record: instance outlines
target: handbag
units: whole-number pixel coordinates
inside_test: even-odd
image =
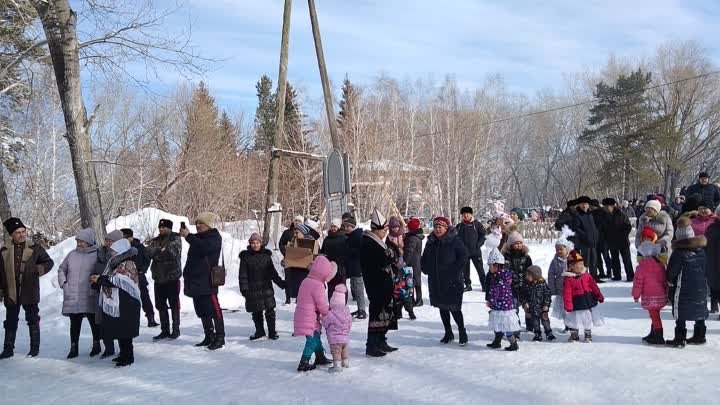
[[[224,258],[223,249],[221,243],[221,256],[222,264],[218,264],[210,268],[211,286],[214,287],[224,286],[226,279],[226,271],[224,262]]]

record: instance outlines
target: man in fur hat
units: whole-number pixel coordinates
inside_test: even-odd
[[[457,224],[455,228],[459,237],[470,254],[463,270],[465,287],[465,291],[472,291],[470,265],[471,260],[477,272],[483,292],[485,288],[485,275],[483,267],[481,247],[485,244],[485,230],[482,224],[473,217],[474,213],[472,207],[463,207],[461,210],[462,221]]]
[[[590,209],[592,200],[586,196],[581,196],[575,201],[577,204],[572,224],[570,227],[575,234],[574,241],[575,247],[585,259],[585,263],[594,279],[599,283],[603,282],[599,277],[597,265],[598,256],[597,251],[599,236],[596,224]]]
[[[158,226],[159,235],[151,240],[145,250],[146,258],[152,260],[151,271],[154,283],[155,306],[159,313],[161,333],[153,339],[158,340],[168,338],[175,339],[180,336],[179,326],[180,322],[180,279],[182,275],[181,259],[182,244],[180,234],[172,232],[173,222],[167,219],[161,219]],[[172,333],[170,329],[170,318],[168,314],[169,308],[172,319]]]
[[[52,270],[54,263],[43,247],[34,243],[28,238],[26,227],[19,218],[10,218],[3,223],[9,237],[0,251],[0,301],[4,301],[6,312],[6,319],[4,323],[5,335],[3,350],[0,354],[0,360],[14,356],[14,347],[19,320],[20,306],[24,310],[30,337],[30,348],[29,357],[35,357],[39,354],[40,338],[40,319],[39,312],[40,290],[39,278]]]

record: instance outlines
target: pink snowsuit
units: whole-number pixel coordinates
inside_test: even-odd
[[[666,272],[664,266],[656,259],[651,256],[640,259],[633,282],[632,295],[634,299],[641,299],[643,309],[648,310],[659,310],[666,306],[667,302],[667,286]]]
[[[321,331],[321,326],[319,321],[320,317],[327,315],[329,311],[329,305],[325,288],[325,283],[329,282],[335,275],[337,271],[336,265],[328,260],[325,256],[318,256],[313,263],[308,275],[305,280],[301,283],[298,294],[297,303],[294,315],[294,336],[313,336],[313,333]]]
[[[338,285],[335,289],[331,300],[329,313],[321,320],[322,325],[324,326],[327,334],[328,343],[332,346],[338,344],[349,344],[350,340],[349,336],[352,325],[352,316],[345,302],[345,297],[347,293],[347,288],[343,285]]]

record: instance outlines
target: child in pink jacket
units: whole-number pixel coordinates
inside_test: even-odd
[[[664,345],[663,327],[660,315],[660,310],[667,305],[667,290],[668,286],[665,267],[659,258],[661,251],[661,246],[650,241],[643,241],[638,248],[638,253],[642,256],[639,260],[633,284],[632,293],[635,302],[641,300],[643,309],[647,310],[651,319],[651,329],[650,334],[642,339],[643,342],[652,345]]]
[[[349,368],[349,347],[350,339],[349,335],[352,327],[352,316],[346,304],[347,290],[346,286],[342,284],[338,284],[335,288],[330,303],[330,310],[327,316],[323,317],[321,321],[326,331],[333,359],[333,366],[329,370],[330,373],[343,372],[342,368]]]
[[[326,284],[337,274],[337,267],[335,263],[329,261],[326,257],[321,255],[314,260],[308,275],[302,282],[299,288],[296,307],[294,315],[294,336],[306,336],[306,342],[298,369],[299,373],[313,370],[318,366],[332,364],[325,356],[324,351],[320,337],[321,333],[320,319],[329,313],[329,305],[326,290]],[[313,353],[315,354],[315,364],[309,364]]]

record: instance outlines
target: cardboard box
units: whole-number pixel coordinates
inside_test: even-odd
[[[319,245],[317,241],[307,240],[296,240],[296,246],[287,246],[286,253],[284,259],[286,267],[299,268],[305,269],[310,267],[314,259],[319,252]]]

